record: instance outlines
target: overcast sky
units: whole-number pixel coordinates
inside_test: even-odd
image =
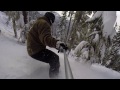
[[[117,11],[117,20],[116,20],[118,25],[120,26],[120,11]]]
[[[55,11],[58,13],[62,16],[62,11]]]

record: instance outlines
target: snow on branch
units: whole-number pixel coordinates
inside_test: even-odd
[[[96,20],[94,19],[98,18],[102,15],[103,11],[97,11],[93,17],[86,20],[86,22],[90,22]]]

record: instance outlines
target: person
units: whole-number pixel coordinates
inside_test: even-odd
[[[35,22],[31,29],[30,30],[27,35],[27,49],[28,53],[31,57],[35,59],[49,64],[50,65],[49,74],[50,78],[54,77],[54,76],[58,75],[60,66],[59,56],[50,50],[46,49],[46,45],[47,46],[54,48],[58,50],[62,47],[63,49],[68,50],[68,49],[67,45],[62,42],[61,41],[56,39],[53,36],[52,38],[51,31],[51,27],[55,20],[55,15],[51,12],[46,12],[44,16],[43,17],[39,17]]]

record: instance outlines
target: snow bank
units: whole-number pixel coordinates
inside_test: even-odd
[[[79,44],[79,46],[78,44],[74,51],[74,54],[78,54],[76,53],[79,52],[83,47],[84,46],[89,43],[86,41],[81,41]]]
[[[7,23],[6,23],[8,20],[8,16],[6,16],[6,14],[0,11],[0,30],[5,32],[8,33],[13,34],[13,30],[12,23],[11,20],[7,26]]]

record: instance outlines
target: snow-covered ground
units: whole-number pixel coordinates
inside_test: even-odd
[[[2,29],[2,33],[0,35],[0,79],[49,79],[48,73],[49,71],[49,65],[45,63],[35,60],[28,56],[26,48],[26,45],[22,45],[17,42],[17,38],[16,40],[13,36],[12,28],[9,26],[7,27],[3,22],[4,22],[3,15],[5,17],[1,11],[0,13],[0,21],[0,29]],[[109,69],[97,64],[90,65],[89,63],[84,63],[76,61],[72,56],[69,56],[68,59],[69,59],[73,74],[74,78],[77,79],[120,79],[120,73],[117,72]],[[57,53],[57,51],[56,49],[50,48],[49,47],[47,48],[53,51],[57,54],[59,55],[60,59],[60,63],[61,65],[60,70],[60,74],[58,79],[65,79],[64,59],[64,57],[63,53]],[[3,21],[2,20],[3,18]],[[11,31],[8,31],[9,30]]]
[[[1,41],[0,48],[0,78],[3,79],[22,79],[49,79],[48,73],[49,69],[49,65],[45,63],[35,60],[28,56],[25,45],[22,45],[18,44],[16,40],[11,37],[5,36],[3,32],[0,36],[0,43]],[[82,63],[75,61],[73,57],[69,56],[69,59],[73,74],[75,79],[120,79],[120,73],[113,71],[104,67],[100,65],[95,64],[91,65],[90,64]],[[48,48],[50,49],[59,55],[61,64],[60,73],[59,79],[65,79],[64,62],[64,57],[62,53],[57,53],[57,50],[56,50],[52,48]]]

